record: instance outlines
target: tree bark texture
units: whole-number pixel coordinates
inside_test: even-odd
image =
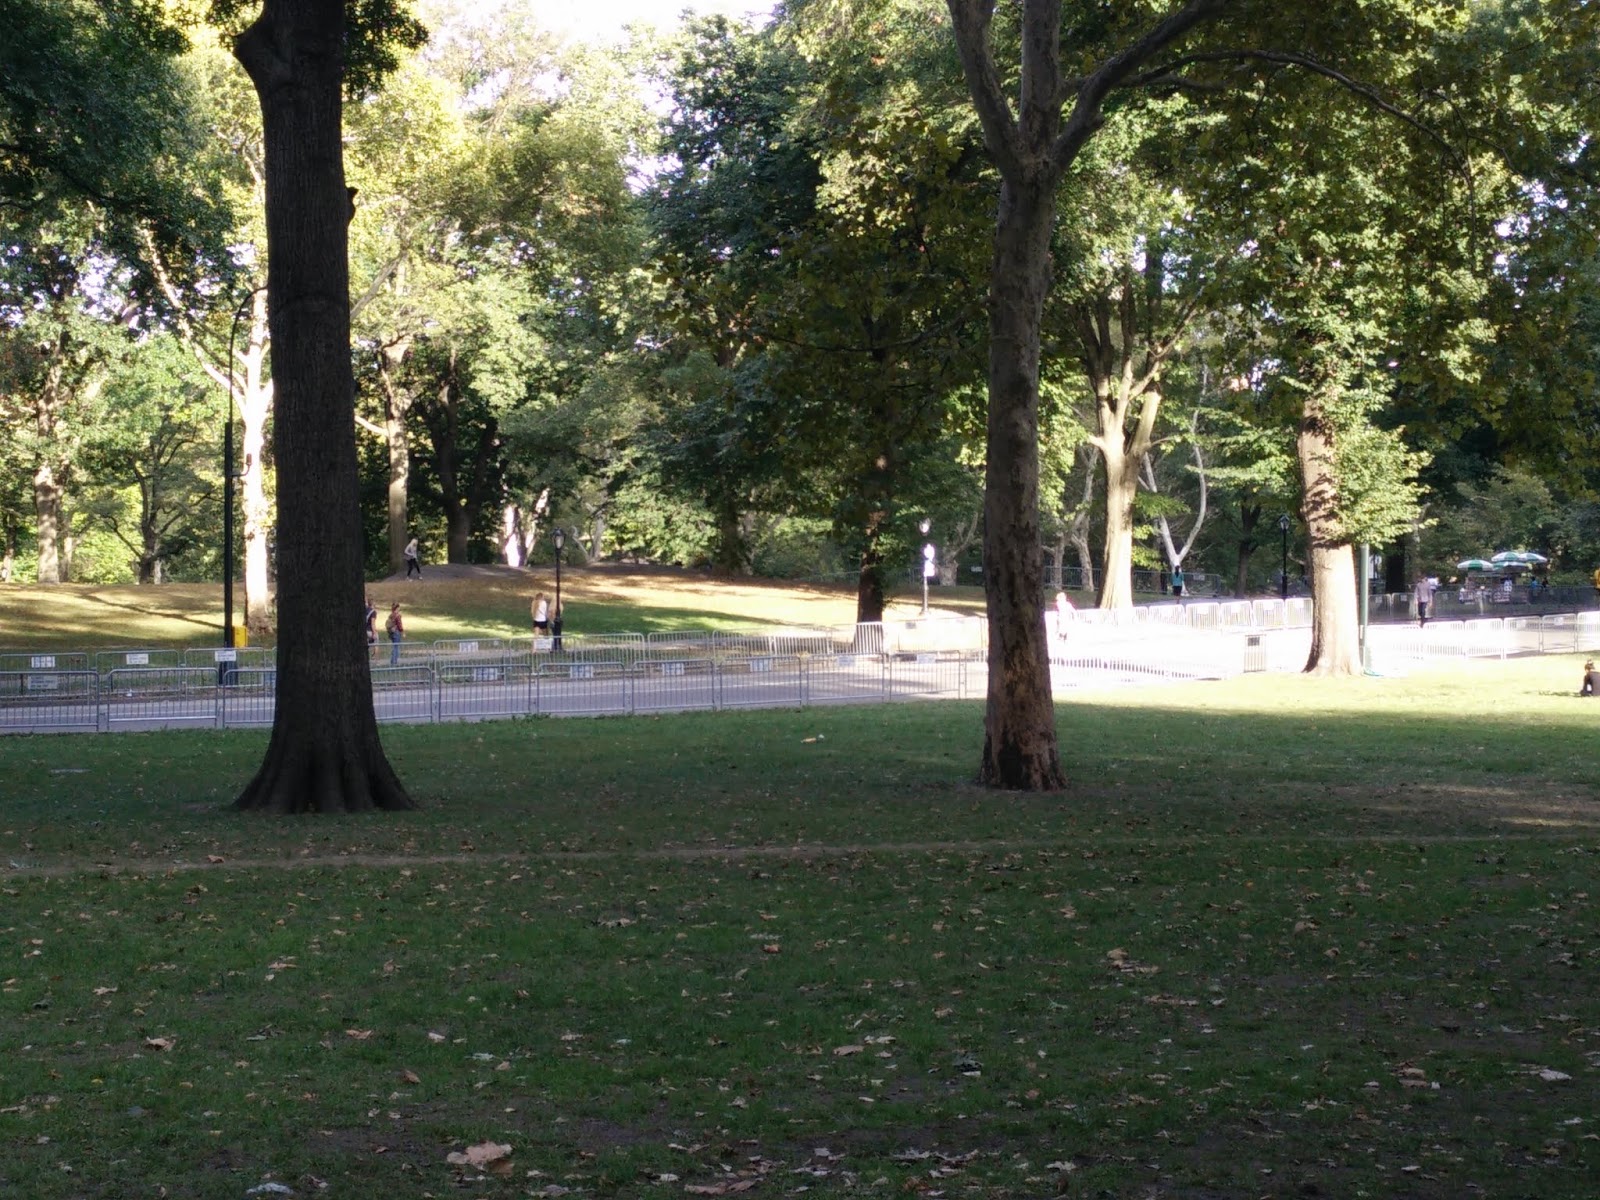
[[[1137,491],[1137,462],[1125,454],[1119,433],[1102,447],[1101,456],[1104,469],[1105,523],[1103,542],[1103,568],[1099,604],[1102,609],[1131,608],[1135,602],[1132,584],[1134,507]]]
[[[266,490],[264,457],[267,423],[272,408],[273,390],[271,381],[266,378],[265,361],[269,335],[267,292],[261,291],[253,298],[249,331],[243,354],[243,378],[238,387],[241,446],[240,490],[242,517],[245,623],[253,637],[267,633],[272,627],[268,545],[272,527],[271,505]]]
[[[1336,516],[1338,509],[1338,482],[1335,460],[1335,436],[1316,390],[1307,393],[1296,438],[1296,453],[1302,477],[1313,604],[1312,644],[1304,671],[1320,675],[1347,676],[1361,673],[1355,566],[1352,548],[1343,536]]]
[[[404,548],[408,541],[410,452],[406,421],[411,404],[411,393],[398,380],[400,370],[410,353],[411,339],[406,337],[381,348],[379,355],[379,377],[384,397],[384,436],[388,454],[387,515],[387,541],[390,573],[397,574],[404,569]]]
[[[36,468],[33,478],[33,489],[37,551],[37,583],[43,585],[55,585],[63,582],[59,548],[62,499],[65,491],[58,481],[52,463],[44,462]]]
[[[407,808],[412,805],[382,751],[374,711],[367,649],[360,619],[363,596],[362,546],[349,333],[347,226],[351,211],[342,165],[341,124],[343,5],[339,0],[266,0],[259,18],[238,38],[234,51],[255,85],[262,110],[265,147],[269,317],[274,360],[275,446],[279,511],[277,701],[271,738],[261,768],[236,803],[242,808],[285,813]]]
[[[984,564],[990,647],[984,747],[979,772],[979,783],[998,788],[1037,791],[1060,790],[1066,783],[1059,757],[1043,610],[1043,572],[1038,487],[1038,388],[1042,313],[1050,278],[1049,243],[1053,223],[1055,178],[1002,182],[995,252],[990,280],[988,450],[984,504]]]

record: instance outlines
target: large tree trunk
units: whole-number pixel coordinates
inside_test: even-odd
[[[862,551],[858,572],[858,585],[856,624],[876,624],[884,621],[885,593],[883,581],[883,561],[878,537],[874,533]]]
[[[411,339],[406,337],[383,347],[379,356],[379,375],[385,402],[383,432],[388,453],[387,518],[388,559],[391,573],[398,573],[404,568],[404,548],[408,541],[409,443],[406,420],[411,404],[410,390],[398,381],[398,373],[410,351]]]
[[[1339,493],[1336,472],[1334,434],[1315,389],[1306,395],[1296,439],[1297,457],[1302,477],[1313,600],[1312,641],[1305,672],[1344,677],[1361,673],[1355,567],[1352,547],[1342,535],[1337,517]]]
[[[1137,493],[1137,459],[1130,457],[1123,444],[1120,430],[1115,430],[1100,447],[1105,473],[1106,514],[1103,546],[1104,560],[1099,606],[1103,609],[1131,608],[1134,602],[1132,582],[1134,517],[1134,505]]]
[[[60,558],[59,538],[61,522],[61,508],[64,491],[58,481],[52,463],[44,462],[39,465],[33,477],[33,490],[38,557],[37,582],[42,585],[55,585],[63,582]]]
[[[271,738],[261,768],[237,801],[239,807],[275,812],[340,811],[407,808],[412,805],[382,751],[374,713],[367,648],[358,616],[364,595],[354,420],[354,384],[350,366],[347,228],[352,206],[344,181],[340,136],[344,5],[323,0],[265,0],[261,16],[236,40],[235,53],[254,82],[262,109],[265,146],[269,308],[275,368],[275,445],[279,492],[277,701]]]
[[[1237,542],[1234,595],[1243,599],[1248,593],[1248,567],[1256,546],[1255,530],[1260,520],[1262,509],[1260,504],[1247,500],[1240,503],[1240,535]]]
[[[1048,251],[1054,213],[1054,180],[1031,179],[1022,183],[1002,182],[994,259],[990,278],[988,456],[985,485],[984,572],[989,635],[988,679],[985,738],[978,781],[990,787],[1054,791],[1066,786],[1058,749],[1043,611],[1043,579],[1038,496],[1038,386],[1042,312],[1051,272]]]
[[[259,290],[253,298],[248,336],[243,355],[243,381],[238,387],[242,466],[239,478],[242,516],[245,621],[252,637],[259,638],[271,629],[268,545],[272,530],[271,507],[266,491],[264,454],[267,422],[272,407],[273,389],[265,373],[265,359],[269,336],[267,292]]]

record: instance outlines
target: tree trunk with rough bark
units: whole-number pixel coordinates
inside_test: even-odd
[[[1134,602],[1132,579],[1133,557],[1134,507],[1137,491],[1137,459],[1130,457],[1123,444],[1119,428],[1099,446],[1105,477],[1104,491],[1106,505],[1103,547],[1104,555],[1101,588],[1098,605],[1102,609],[1132,608]]]
[[[1222,9],[1224,0],[1191,0],[1069,86],[1062,76],[1060,0],[1021,0],[1021,63],[1015,107],[1005,92],[989,40],[995,0],[946,0],[956,45],[988,150],[1002,177],[990,279],[988,401],[984,552],[990,642],[986,735],[978,781],[992,787],[1052,791],[1066,786],[1058,753],[1043,610],[1038,483],[1038,388],[1042,311],[1050,280],[1050,241],[1058,182],[1104,122],[1106,97],[1150,59]]]
[[[240,808],[283,813],[409,808],[412,804],[383,753],[374,714],[368,653],[359,616],[363,601],[362,543],[349,337],[347,226],[352,211],[343,173],[341,139],[344,5],[323,0],[265,0],[261,15],[235,42],[235,52],[255,86],[262,110],[265,146],[269,308],[275,371],[275,446],[279,497],[277,701],[271,738],[261,768],[236,802]]]
[[[406,420],[411,404],[410,390],[398,382],[398,373],[410,352],[411,338],[405,338],[382,347],[379,354],[379,379],[384,398],[383,434],[388,454],[388,478],[386,504],[388,556],[391,573],[398,573],[404,569],[404,548],[408,541],[410,452]]]
[[[1334,433],[1315,388],[1306,395],[1296,439],[1296,450],[1304,491],[1303,509],[1309,550],[1309,573],[1314,601],[1311,650],[1304,671],[1320,675],[1343,676],[1361,674],[1355,565],[1352,547],[1342,534],[1337,520],[1338,498]]]
[[[272,408],[273,390],[264,368],[269,337],[268,297],[264,289],[253,297],[249,330],[243,354],[243,378],[237,390],[241,435],[240,501],[242,513],[243,567],[245,622],[253,638],[269,632],[272,626],[268,544],[272,528],[271,504],[266,491],[264,458],[267,422]]]
[[[1002,183],[997,234],[990,281],[988,455],[984,502],[984,563],[989,632],[989,656],[985,738],[978,780],[987,786],[1034,791],[1063,789],[1066,782],[1059,756],[1044,617],[1038,486],[1038,386],[1042,313],[1050,275],[1048,249],[1054,215],[1055,176]]]
[[[64,491],[57,480],[53,464],[46,462],[39,465],[33,476],[33,491],[37,552],[37,582],[41,585],[55,585],[63,582],[60,555],[61,504]]]

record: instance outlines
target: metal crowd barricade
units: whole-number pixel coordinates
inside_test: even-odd
[[[426,663],[403,663],[399,666],[377,665],[371,668],[374,709],[378,722],[428,722],[437,719],[436,692],[433,667]]]
[[[89,654],[85,652],[0,651],[0,675],[34,672],[47,672],[64,671],[79,672],[94,670],[94,665]]]
[[[793,655],[751,655],[746,657],[723,659],[717,663],[722,708],[749,708],[798,707],[804,706],[806,695],[806,681],[802,657]]]
[[[920,652],[915,654],[895,656],[886,660],[884,672],[884,692],[888,699],[926,698],[966,699],[967,660],[962,657],[953,657],[933,652]]]
[[[185,651],[175,649],[145,648],[118,649],[97,651],[93,657],[94,670],[101,676],[116,668],[129,667],[160,667],[169,668],[185,666]]]
[[[644,635],[643,658],[655,660],[685,657],[708,658],[716,656],[718,634],[711,631],[696,631],[678,632],[653,631]]]
[[[497,656],[486,655],[480,658],[459,657],[436,663],[434,669],[437,698],[437,720],[451,720],[519,716],[535,712],[532,665],[527,655],[501,654]]]
[[[804,704],[809,705],[836,703],[864,703],[881,701],[885,695],[885,671],[882,658],[875,654],[836,653],[808,657],[805,663],[805,687]]]
[[[102,698],[107,725],[136,724],[151,726],[206,723],[216,725],[219,721],[217,674],[215,668],[186,666],[182,667],[132,667],[116,668],[102,675]]]
[[[224,727],[248,727],[270,725],[274,721],[277,671],[275,667],[243,667],[230,672],[227,685],[218,688],[218,707],[220,724]]]
[[[92,671],[76,670],[24,672],[0,674],[0,728],[18,732],[51,729],[97,730],[99,726],[98,676]]]
[[[632,676],[631,712],[643,712],[713,710],[721,707],[721,677],[713,660],[705,659],[674,659],[640,662]]]
[[[231,648],[221,647],[202,647],[185,649],[182,656],[182,666],[189,667],[213,666],[225,662],[231,662],[238,668],[263,669],[275,666],[275,650],[268,647],[244,646]]]
[[[620,715],[629,712],[631,680],[626,666],[620,662],[569,662],[553,661],[537,663],[535,696],[538,714],[554,716],[575,715]]]
[[[835,637],[832,629],[795,627],[776,630],[760,635],[759,649],[752,648],[751,652],[768,655],[816,655],[832,653],[834,649]],[[720,650],[731,641],[741,639],[747,635],[719,635],[716,642]]]
[[[644,657],[646,646],[645,635],[636,633],[621,633],[586,635],[564,633],[560,650],[554,652],[558,658],[573,662],[612,663],[630,664]]]

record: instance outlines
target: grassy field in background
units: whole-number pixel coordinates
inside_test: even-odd
[[[576,634],[696,629],[730,629],[764,625],[847,625],[855,620],[855,589],[838,585],[800,585],[778,581],[717,579],[699,571],[604,565],[563,570],[562,595],[567,631]],[[223,599],[220,584],[170,584],[158,586],[66,585],[48,588],[0,584],[0,650],[213,645],[221,640]],[[486,567],[429,565],[420,581],[392,578],[371,583],[367,589],[383,614],[394,600],[402,602],[409,638],[423,641],[467,636],[530,637],[530,601],[539,590],[554,597],[554,571]],[[932,601],[939,612],[966,614],[983,612],[982,588],[965,586],[935,589]],[[891,597],[890,617],[911,617],[920,611],[920,594],[906,590]],[[243,623],[243,591],[235,588],[236,621]],[[361,613],[350,618],[359,627]]]
[[[1072,789],[1060,797],[994,795],[969,784],[982,739],[978,704],[941,704],[384,729],[391,757],[423,807],[401,816],[277,821],[238,817],[228,804],[260,758],[264,734],[208,733],[0,738],[0,945],[0,1195],[232,1197],[274,1181],[302,1196],[638,1196],[1591,1197],[1600,1171],[1600,952],[1594,895],[1600,828],[1593,750],[1600,703],[1575,698],[1578,660],[1552,657],[1367,681],[1268,677],[1074,696],[1057,709]],[[449,1160],[487,1142],[510,1152],[485,1166]]]

